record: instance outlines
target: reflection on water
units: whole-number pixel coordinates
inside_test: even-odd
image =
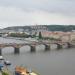
[[[56,49],[49,51],[45,52],[44,50],[44,46],[42,44],[41,46],[37,46],[36,48],[36,52],[35,53],[31,53],[30,51],[30,47],[28,46],[22,47],[20,50],[20,54],[15,55],[14,52],[14,50],[11,46],[10,48],[8,47],[3,49],[2,52],[3,50],[3,55],[5,58],[6,59],[11,61],[12,65],[12,66],[19,65],[24,65],[24,66],[32,68],[33,70],[40,73],[40,75],[75,75],[75,49],[65,49],[59,50],[57,51]],[[12,39],[5,39],[4,39],[4,43],[5,41],[8,42],[8,40],[10,40],[11,43],[12,41]],[[1,41],[3,38],[0,38],[0,42]],[[13,69],[15,68],[13,67],[12,67]],[[21,42],[20,40],[19,42]],[[15,41],[16,43],[16,40]]]

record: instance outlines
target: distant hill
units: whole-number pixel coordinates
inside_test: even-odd
[[[49,25],[47,26],[50,32],[51,31],[65,31],[63,32],[67,31],[70,31],[75,30],[75,25]]]
[[[75,25],[45,25],[48,29],[50,31],[65,31],[63,32],[75,30]],[[31,26],[11,26],[13,27],[8,27],[3,29],[10,30],[16,30],[17,31],[19,29],[25,29],[23,30],[27,29],[31,29]]]
[[[17,31],[19,29],[30,29],[30,26],[11,26],[13,27],[8,27],[3,29],[9,30],[13,30]]]

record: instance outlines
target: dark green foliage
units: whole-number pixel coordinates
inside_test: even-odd
[[[4,72],[2,72],[2,75],[10,75],[8,73]]]
[[[47,26],[49,31],[65,31],[63,32],[75,30],[75,26],[73,25],[49,25]]]
[[[39,39],[42,39],[42,35],[40,31],[39,34]]]
[[[27,38],[31,36],[24,33],[20,34],[21,33],[12,33],[8,36],[15,37],[24,37]]]

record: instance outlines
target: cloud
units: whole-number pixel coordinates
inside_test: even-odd
[[[0,0],[0,23],[2,27],[13,25],[23,25],[38,24],[75,24],[75,1],[73,0]]]
[[[68,14],[66,13],[70,14],[70,15],[75,13],[75,0],[0,0],[0,5],[6,6],[9,7],[10,6],[20,8],[26,11],[26,10],[30,11],[41,10],[51,12],[55,12],[53,13],[57,12],[56,13]]]

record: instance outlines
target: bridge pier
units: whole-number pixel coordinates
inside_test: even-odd
[[[20,52],[19,48],[15,47],[14,49],[14,53],[17,54],[21,53]]]
[[[2,55],[2,49],[0,47],[0,55]]]
[[[57,49],[61,49],[62,47],[62,45],[58,44],[57,45]]]
[[[29,46],[31,47],[31,50],[29,51],[34,52],[36,51],[36,46],[34,45]]]
[[[50,44],[45,44],[45,51],[49,51],[50,49]]]
[[[67,48],[71,48],[72,46],[68,41],[67,44]]]

